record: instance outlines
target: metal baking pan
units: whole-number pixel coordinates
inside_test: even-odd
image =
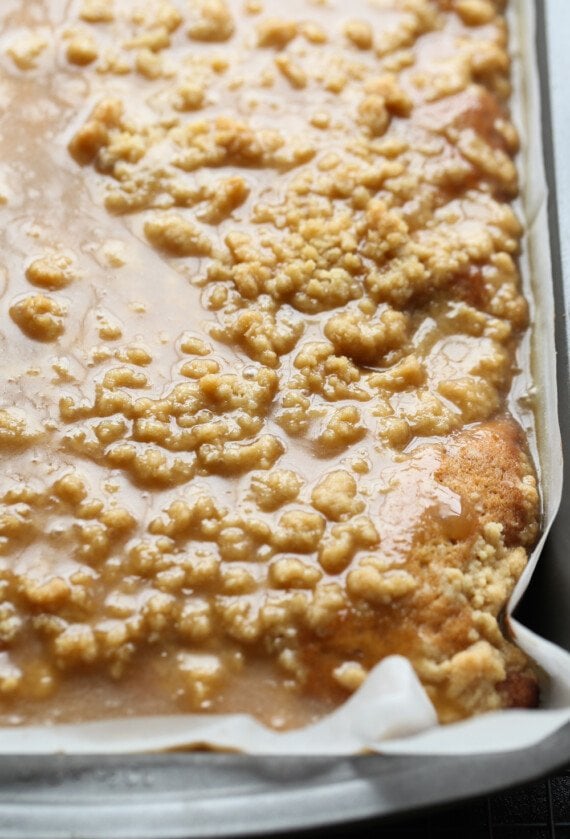
[[[424,807],[447,804],[531,780],[558,768],[570,759],[570,724],[555,735],[524,751],[470,756],[367,756],[348,758],[248,757],[229,754],[201,753],[122,756],[4,756],[0,764],[0,839],[99,839],[173,839],[177,837],[243,836],[266,835],[411,813]],[[538,24],[537,41],[542,90],[542,122],[549,189],[549,217],[557,311],[556,326],[561,426],[565,452],[565,486],[570,487],[570,330],[566,314],[570,305],[570,239],[564,235],[570,227],[570,98],[566,93],[570,69],[570,52],[566,46],[570,31],[570,3],[566,0],[536,0]],[[516,614],[520,621],[561,646],[570,649],[570,493],[566,494],[531,586]]]

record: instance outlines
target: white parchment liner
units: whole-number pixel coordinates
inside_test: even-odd
[[[482,715],[465,722],[443,726],[438,726],[435,711],[408,661],[399,655],[386,658],[372,670],[364,684],[341,708],[314,725],[293,732],[275,733],[246,715],[180,715],[165,717],[143,717],[82,724],[0,729],[0,754],[117,753],[152,751],[205,745],[257,754],[351,754],[365,749],[393,754],[466,754],[520,749],[536,743],[570,721],[570,654],[541,638],[511,619],[515,642],[542,667],[547,678],[540,710],[506,710]],[[547,193],[540,126],[540,99],[535,47],[535,16],[533,0],[512,0],[510,16],[511,46],[514,62],[513,115],[524,141],[521,159],[524,211],[527,222],[526,253],[522,263],[526,293],[535,300],[534,321],[533,374],[538,389],[537,432],[545,526],[543,535],[512,595],[507,609],[511,613],[528,584],[561,499],[562,484],[562,451],[557,415],[557,394],[554,331],[554,305],[547,211]]]

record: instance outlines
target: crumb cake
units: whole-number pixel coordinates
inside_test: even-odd
[[[500,616],[539,532],[539,497],[526,437],[513,414],[510,396],[529,315],[516,264],[523,230],[515,212],[517,135],[509,116],[508,34],[501,0],[256,0],[48,0],[42,4],[4,3],[1,13],[1,345],[3,374],[0,409],[0,724],[75,721],[141,714],[248,712],[278,730],[308,724],[341,704],[385,655],[407,656],[444,723],[497,708],[537,704],[537,679],[532,664],[508,638]]]

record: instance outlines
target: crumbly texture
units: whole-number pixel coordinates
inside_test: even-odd
[[[12,724],[186,711],[249,712],[278,729],[312,722],[345,700],[380,659],[395,652],[408,656],[444,723],[500,707],[537,704],[537,682],[532,665],[504,634],[500,616],[538,534],[539,498],[525,437],[507,407],[529,313],[516,268],[522,229],[511,203],[517,195],[516,136],[507,108],[510,91],[506,25],[500,0],[383,0],[379,3],[243,0],[77,0],[62,19],[59,2],[44,3],[37,13],[1,14],[6,106],[2,119],[3,203],[2,350],[7,372],[0,410],[0,722]]]

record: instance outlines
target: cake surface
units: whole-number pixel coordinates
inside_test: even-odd
[[[516,264],[523,229],[511,205],[517,195],[517,135],[509,117],[509,53],[503,3],[490,0],[200,0],[82,0],[65,6],[53,0],[39,6],[13,5],[1,12],[2,97],[0,194],[3,387],[0,410],[0,724],[77,721],[126,715],[190,712],[249,712],[278,730],[311,723],[346,700],[380,659],[395,652],[408,656],[444,723],[500,707],[536,705],[538,688],[531,664],[502,631],[501,614],[539,532],[539,497],[525,434],[509,412],[520,343],[530,320]]]

